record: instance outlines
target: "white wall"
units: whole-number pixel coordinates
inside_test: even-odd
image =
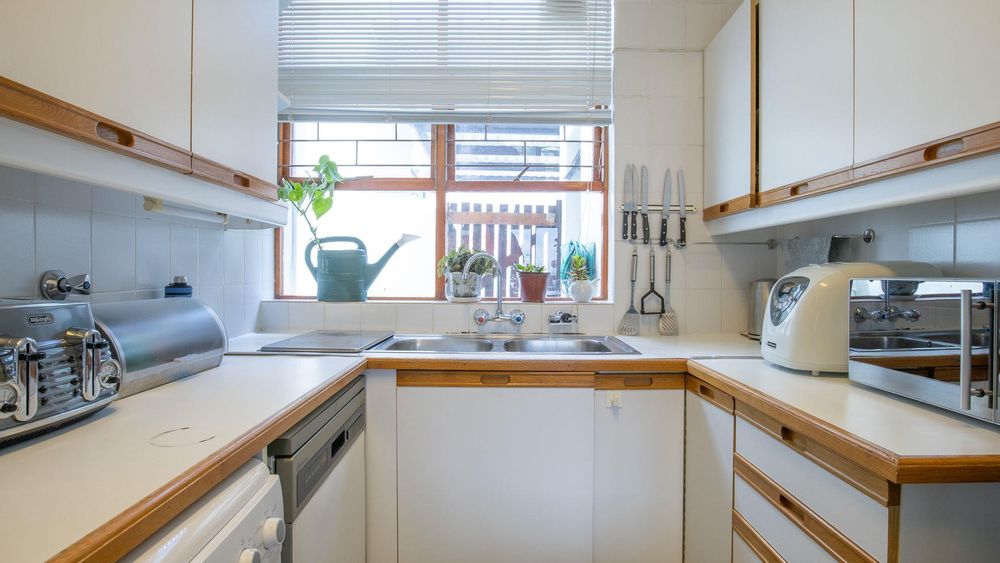
[[[256,325],[260,299],[273,297],[273,231],[223,230],[221,226],[186,221],[143,211],[141,197],[123,192],[0,166],[0,285],[0,297],[41,297],[38,286],[43,271],[56,268],[72,275],[91,273],[93,286],[92,302],[160,297],[173,276],[186,274],[196,297],[213,307],[223,319],[230,336],[252,331]]]
[[[662,202],[662,184],[666,168],[672,168],[676,201],[676,172],[684,169],[689,203],[698,206],[698,212],[687,217],[688,242],[712,242],[701,217],[703,195],[703,50],[741,2],[732,0],[718,1],[616,0],[613,154],[614,201],[622,202],[625,164],[648,165],[650,173],[650,203]],[[775,277],[777,253],[762,246],[733,246],[695,245],[672,251],[673,267],[670,300],[679,317],[680,329],[683,333],[736,332],[746,329],[749,282],[760,277]],[[614,281],[615,319],[621,318],[629,306],[629,280],[632,246],[620,240],[620,215],[615,212],[611,224],[614,255]],[[637,299],[649,289],[649,247],[639,246]],[[665,293],[664,252],[656,245],[657,291]],[[763,241],[774,236],[774,230],[723,239],[729,241]],[[649,335],[657,331],[657,316],[643,316],[641,332]],[[677,238],[677,215],[670,217],[672,236]],[[654,239],[659,235],[658,223],[650,226]]]

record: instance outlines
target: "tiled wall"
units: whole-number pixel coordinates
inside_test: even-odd
[[[689,242],[711,242],[701,217],[703,186],[703,50],[741,2],[734,1],[617,0],[616,8],[613,150],[614,200],[622,202],[624,167],[629,162],[649,167],[650,202],[660,203],[665,169],[673,170],[676,202],[676,171],[684,169],[688,200],[700,209],[686,219]],[[760,277],[775,277],[778,253],[763,246],[707,244],[673,251],[672,281],[669,290],[671,304],[678,314],[682,333],[734,332],[746,329],[749,282]],[[628,308],[632,246],[619,240],[620,216],[616,213],[612,222],[615,245],[614,283],[615,319],[620,318]],[[649,289],[649,248],[639,245],[637,299]],[[664,252],[656,246],[656,289],[666,294]],[[775,235],[773,230],[720,239],[727,241],[763,241]],[[657,317],[644,316],[640,328],[644,335],[657,332]],[[677,216],[670,219],[673,238],[677,236]],[[658,236],[657,216],[653,216],[652,236]]]
[[[273,231],[225,230],[221,227],[143,211],[141,197],[114,190],[0,166],[0,297],[40,297],[38,286],[43,271],[57,268],[71,275],[91,273],[94,302],[160,297],[174,275],[187,275],[197,297],[213,307],[223,319],[231,336],[254,330],[261,298],[273,298]]]

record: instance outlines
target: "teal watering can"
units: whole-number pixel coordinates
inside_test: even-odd
[[[349,302],[366,301],[368,289],[388,261],[401,246],[420,237],[414,235],[403,235],[377,262],[369,264],[366,247],[359,238],[344,236],[333,236],[321,238],[318,242],[343,242],[354,243],[358,248],[341,250],[318,250],[317,255],[318,266],[312,262],[312,248],[317,245],[317,241],[310,241],[305,250],[306,265],[317,282],[317,297],[318,301],[339,302]]]

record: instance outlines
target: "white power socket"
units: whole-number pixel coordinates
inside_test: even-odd
[[[623,395],[622,391],[608,391],[605,395],[605,408],[622,408],[623,404]]]

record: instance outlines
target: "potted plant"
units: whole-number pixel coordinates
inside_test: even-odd
[[[575,303],[588,303],[592,300],[594,293],[594,288],[593,281],[590,277],[589,266],[586,259],[580,255],[574,255],[571,259],[569,275],[569,293]]]
[[[531,264],[515,264],[514,266],[519,276],[520,282],[520,290],[522,302],[535,302],[540,303],[544,301],[549,274],[546,270],[544,266],[540,266]]]
[[[437,262],[437,274],[445,278],[445,295],[448,300],[454,302],[479,302],[483,277],[490,274],[495,274],[495,268],[490,260],[477,260],[470,268],[468,278],[463,278],[463,271],[467,262],[477,251],[462,246],[447,253]]]

